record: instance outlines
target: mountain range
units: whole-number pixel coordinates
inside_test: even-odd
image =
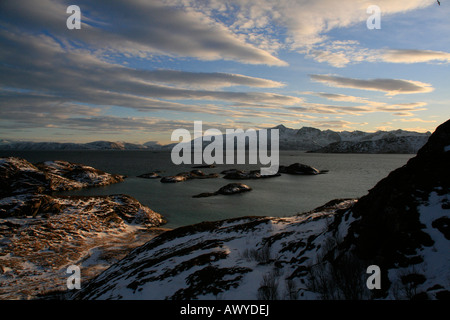
[[[283,125],[279,125],[271,129],[279,129],[279,148],[282,150],[295,150],[328,153],[416,153],[427,141],[431,133],[429,132],[424,133],[401,130],[369,132],[357,131],[344,131],[322,130],[310,127],[303,127],[299,129],[288,128]],[[176,143],[161,145],[153,141],[140,144],[124,142],[97,141],[85,143],[36,142],[0,140],[0,150],[153,150],[170,151]],[[204,140],[204,145],[208,144]]]

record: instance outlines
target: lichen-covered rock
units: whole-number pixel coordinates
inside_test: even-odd
[[[151,239],[155,234],[150,228],[162,225],[165,221],[161,215],[142,205],[134,198],[124,195],[88,197],[73,196],[57,197],[39,194],[27,194],[7,197],[0,200],[0,262],[3,272],[0,276],[2,284],[0,291],[0,299],[25,299],[34,298],[47,292],[57,290],[66,291],[65,282],[66,278],[65,269],[69,264],[80,265],[84,282],[88,280],[121,258],[132,249]],[[91,258],[94,249],[97,255]]]
[[[98,196],[89,197],[75,196],[54,196],[51,191],[68,190],[86,187],[101,186],[122,181],[124,176],[110,174],[85,165],[61,161],[49,161],[34,165],[21,158],[10,157],[0,159],[0,283],[0,299],[29,299],[53,290],[66,290],[65,283],[66,277],[65,268],[69,265],[74,264],[82,266],[82,275],[84,280],[88,280],[124,256],[128,251],[142,244],[155,235],[150,229],[166,222],[161,215],[142,205],[134,198],[124,195]],[[95,251],[94,257],[90,256]]]

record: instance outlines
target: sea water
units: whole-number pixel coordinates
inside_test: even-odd
[[[168,222],[165,227],[172,228],[205,221],[211,221],[244,216],[288,216],[311,210],[331,200],[339,198],[357,198],[363,196],[380,180],[388,175],[393,170],[404,165],[414,154],[330,154],[308,153],[297,151],[280,151],[280,165],[288,165],[298,162],[312,166],[320,170],[330,170],[325,174],[310,176],[300,176],[284,174],[278,177],[254,180],[227,180],[222,178],[208,179],[193,179],[178,183],[161,183],[159,179],[145,179],[136,177],[147,172],[160,171],[160,176],[171,175],[192,170],[192,165],[174,165],[171,161],[170,152],[163,152],[143,150],[137,151],[96,150],[87,151],[1,151],[0,156],[17,156],[22,157],[33,163],[49,160],[63,160],[86,164],[110,173],[122,174],[128,176],[124,182],[103,187],[91,188],[57,193],[63,195],[89,195],[128,194],[164,216]],[[221,195],[205,198],[192,198],[193,195],[205,192],[213,192],[230,182],[239,182],[249,185],[253,191],[234,195]],[[233,168],[251,170],[260,169],[260,165],[218,165],[214,168],[199,169],[206,173],[219,173],[223,170]]]

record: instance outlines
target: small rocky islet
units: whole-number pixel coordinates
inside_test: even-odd
[[[234,168],[221,171],[220,173],[223,179],[234,180],[248,180],[272,178],[281,176],[281,173],[293,175],[315,175],[327,173],[329,170],[319,170],[311,166],[299,163],[294,163],[288,166],[280,166],[277,173],[269,175],[262,175],[260,170],[252,170],[248,171]],[[139,175],[138,177],[150,179],[155,179],[160,178],[160,183],[176,183],[194,179],[201,179],[218,178],[221,176],[217,173],[211,173],[207,174],[198,169],[194,169],[189,172],[184,172],[169,176],[160,177],[157,171]],[[227,195],[240,193],[251,190],[250,186],[240,183],[230,183],[214,192],[205,192],[193,196],[193,198],[199,198],[212,196],[220,194]],[[202,165],[194,167],[195,168],[214,168],[216,165]]]
[[[241,193],[250,191],[253,189],[247,185],[240,183],[231,183],[222,187],[218,190],[215,192],[209,193],[211,192],[201,193],[192,197],[195,198],[200,198],[213,196],[221,194],[222,195],[229,195]]]
[[[282,176],[281,173],[295,175],[315,175],[327,173],[329,170],[319,170],[311,166],[299,163],[294,163],[288,166],[280,166],[277,173],[270,175],[262,175],[260,170],[252,170],[248,171],[234,168],[221,171],[222,179],[235,180],[264,179]],[[213,164],[211,165],[203,165],[193,166],[194,169],[189,172],[182,172],[175,175],[164,176],[162,177],[159,175],[160,171],[150,172],[137,176],[141,178],[152,179],[160,179],[160,183],[176,183],[194,179],[203,179],[218,178],[221,176],[217,173],[212,173],[206,174],[198,168],[213,168],[217,167]],[[193,198],[200,198],[214,196],[220,194],[225,195],[236,194],[252,190],[249,186],[241,183],[231,183],[226,185],[214,192],[205,192],[193,196]]]

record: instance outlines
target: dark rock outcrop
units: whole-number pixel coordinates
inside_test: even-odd
[[[192,179],[204,179],[217,178],[220,176],[216,173],[206,174],[200,170],[191,170],[193,171],[179,173],[173,176],[166,176],[162,178],[161,178],[160,182],[165,183],[173,183],[180,182]]]
[[[387,278],[387,270],[400,267],[418,266],[424,262],[424,257],[419,253],[426,248],[435,247],[435,241],[431,236],[423,221],[429,219],[423,211],[423,206],[428,206],[432,192],[443,201],[440,209],[444,215],[433,220],[431,227],[439,230],[440,222],[449,219],[450,213],[445,207],[450,191],[450,153],[448,149],[450,142],[450,120],[438,127],[414,158],[410,159],[406,165],[392,172],[378,183],[367,195],[361,198],[352,210],[352,214],[357,220],[350,226],[349,233],[343,242],[342,247],[353,247],[356,255],[365,261],[370,261],[380,266],[383,273],[383,293],[385,294],[392,284]],[[445,228],[440,232],[445,236]]]
[[[279,168],[279,172],[282,173],[296,175],[314,175],[326,173],[329,171],[327,170],[319,170],[315,168],[308,165],[297,163],[295,163],[288,166],[280,166]]]
[[[193,198],[198,198],[214,196],[219,194],[224,195],[239,194],[237,193],[247,192],[252,190],[249,186],[241,183],[230,183],[216,191],[217,192],[209,193],[203,193],[196,195],[193,196]]]
[[[142,174],[136,177],[142,178],[149,179],[157,179],[162,177],[159,174],[159,172],[152,172],[148,173]]]
[[[278,173],[271,175],[261,175],[260,170],[255,170],[247,171],[236,169],[229,169],[221,172],[221,174],[224,174],[223,178],[226,179],[242,180],[247,179],[262,179],[280,176],[280,174]]]

